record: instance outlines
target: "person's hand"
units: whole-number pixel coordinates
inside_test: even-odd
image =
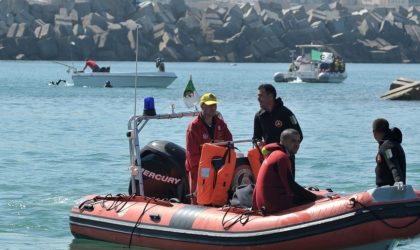
[[[132,176],[137,176],[139,172],[137,167],[135,166],[130,166],[129,170],[130,170]]]
[[[405,189],[405,186],[403,182],[401,181],[399,182],[394,183],[394,186],[398,187],[397,188],[397,190],[402,191],[406,190]]]

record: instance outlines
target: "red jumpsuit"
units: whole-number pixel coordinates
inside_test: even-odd
[[[186,169],[189,173],[189,177],[190,193],[194,193],[196,191],[198,170],[201,153],[202,144],[206,143],[219,140],[224,141],[232,141],[232,136],[226,124],[223,120],[216,116],[213,119],[213,125],[212,123],[213,133],[210,132],[209,129],[205,123],[200,114],[200,116],[196,118],[189,124],[186,135],[186,160],[185,165]],[[195,203],[195,199],[193,199],[193,203]]]
[[[94,60],[87,60],[85,66],[85,67],[87,66],[92,69],[93,72],[95,72],[99,71],[99,67]]]
[[[261,210],[267,213],[274,213],[298,205],[314,201],[316,200],[316,196],[302,187],[293,180],[293,176],[291,170],[291,162],[282,145],[273,143],[266,146],[271,146],[270,151],[274,150],[263,162],[258,175],[253,195],[253,209]]]

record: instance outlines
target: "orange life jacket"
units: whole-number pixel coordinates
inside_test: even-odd
[[[236,161],[236,155],[233,148],[229,145],[227,147],[214,145],[215,144],[205,143],[202,148],[198,172],[197,187],[197,203],[200,205],[208,205],[221,206],[226,204],[228,199],[228,191],[231,185]]]
[[[252,171],[254,176],[254,180],[257,180],[259,170],[264,159],[265,158],[261,152],[262,146],[260,147],[256,147],[250,150],[249,150],[247,155]]]

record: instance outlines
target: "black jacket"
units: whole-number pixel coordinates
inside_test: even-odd
[[[397,128],[393,128],[387,132],[379,143],[379,150],[376,159],[377,165],[375,170],[376,174],[376,184],[378,187],[386,185],[392,185],[396,182],[402,181],[405,185],[406,181],[406,164],[405,153],[401,145],[402,139],[402,135],[401,131]]]
[[[277,98],[275,106],[272,112],[268,112],[262,109],[256,113],[254,120],[254,130],[253,139],[257,139],[259,140],[263,139],[267,143],[279,142],[281,132],[288,128],[292,128],[297,130],[300,134],[302,141],[303,139],[303,135],[301,129],[297,120],[294,114],[287,107],[283,105],[281,98]]]

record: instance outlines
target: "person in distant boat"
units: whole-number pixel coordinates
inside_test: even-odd
[[[272,152],[268,156],[262,163],[256,182],[253,194],[253,209],[262,211],[265,214],[270,214],[299,205],[313,202],[318,198],[322,197],[315,194],[307,190],[294,181],[294,178],[291,167],[290,155],[296,154],[300,146],[301,139],[298,131],[294,129],[286,129],[281,133],[280,142],[277,142],[266,145]]]
[[[165,72],[165,67],[164,60],[162,58],[158,57],[156,60],[156,69],[157,67],[160,72]]]
[[[102,72],[109,73],[110,71],[110,67],[99,67],[97,63],[92,59],[87,59],[84,67],[81,72],[84,72],[87,67],[91,68],[92,72]]]
[[[261,109],[257,112],[254,118],[254,125],[253,140],[263,140],[265,144],[277,142],[281,134],[285,129],[292,128],[299,132],[301,140],[303,139],[302,131],[298,122],[295,116],[283,103],[282,99],[277,96],[276,90],[272,84],[261,84],[258,88],[258,100]],[[295,164],[294,155],[291,153],[292,171],[294,177],[295,174]]]
[[[189,175],[190,194],[194,195],[191,199],[191,204],[197,204],[196,202],[195,193],[197,185],[198,171],[202,145],[205,143],[225,141],[232,141],[232,135],[223,119],[218,115],[217,108],[217,104],[218,102],[216,96],[212,93],[207,93],[200,97],[200,103],[201,111],[198,117],[193,120],[188,126],[186,134],[186,159],[185,166]]]
[[[402,139],[402,132],[397,128],[390,129],[388,121],[382,118],[379,118],[374,120],[372,125],[373,136],[379,145],[379,149],[376,158],[377,165],[375,170],[376,176],[376,185],[379,187],[387,185],[393,186],[395,183],[399,182],[406,183],[406,162],[405,153],[401,145]]]
[[[319,65],[321,66],[319,67],[321,72],[324,72],[329,71],[329,67],[330,68],[328,63],[327,62],[323,62]]]
[[[301,54],[303,55],[299,55],[296,59],[295,62],[299,64],[299,65],[303,63],[304,64],[306,64],[310,62],[310,60],[308,59],[306,54]]]
[[[93,72],[100,72],[100,68],[96,62],[92,59],[87,59],[84,67],[82,70],[83,73],[88,66],[92,71]]]

